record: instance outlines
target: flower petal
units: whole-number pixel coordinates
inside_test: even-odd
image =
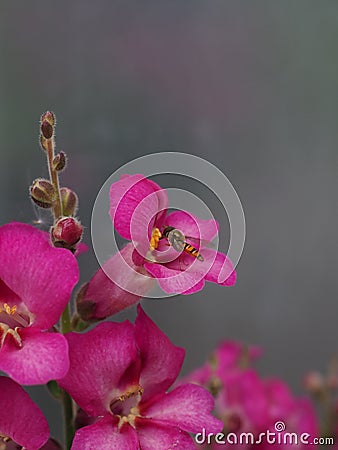
[[[134,326],[129,322],[119,323],[108,322],[97,325],[94,329],[82,334],[73,332],[66,334],[69,346],[70,368],[67,374],[59,383],[73,398],[86,413],[93,416],[104,415],[110,408],[110,402],[121,394],[119,387],[121,378],[125,384],[129,382],[138,381],[138,373],[131,371],[126,379],[127,370],[135,363],[138,357],[134,333]]]
[[[29,396],[19,385],[9,378],[1,376],[0,379],[0,425],[1,435],[9,437],[18,444],[30,450],[38,450],[45,444],[49,437],[49,429],[47,421],[42,412],[35,403],[31,400]]]
[[[134,429],[128,425],[123,426],[119,431],[113,423],[112,417],[107,416],[92,425],[81,428],[76,433],[72,445],[71,450],[131,450],[139,450],[139,445],[137,435]]]
[[[163,291],[167,293],[191,293],[196,291],[202,289],[204,284],[203,279],[204,274],[197,271],[189,270],[179,270],[171,269],[166,265],[154,263],[144,263],[144,267],[152,276],[156,278]]]
[[[149,224],[149,228],[152,229],[156,221],[161,227],[165,215],[168,201],[165,190],[161,189],[157,184],[150,180],[139,174],[122,176],[120,180],[112,184],[110,190],[110,215],[115,228],[121,236],[131,241],[132,237],[130,226],[135,210],[142,201],[148,197],[148,201],[142,202],[142,208],[138,209],[137,218],[134,223],[142,223],[145,219]]]
[[[202,240],[206,242],[210,242],[217,236],[219,227],[218,222],[212,219],[206,220],[200,219],[192,214],[186,211],[181,211],[177,210],[167,215],[165,221],[165,225],[174,227],[178,229],[183,232],[185,236],[189,236],[198,240]]]
[[[4,371],[20,384],[29,385],[44,384],[51,380],[62,377],[67,373],[69,366],[68,349],[68,345],[64,336],[58,333],[42,332],[33,328],[20,329],[20,334],[23,346],[19,348],[6,342],[0,351],[0,370]]]
[[[211,415],[214,405],[214,400],[210,393],[202,387],[194,384],[186,384],[177,387],[173,391],[158,397],[151,401],[142,408],[141,413],[143,416],[150,417],[154,420],[166,423],[172,426],[176,426],[190,433],[198,433],[205,429],[207,433],[219,433],[223,428],[223,423]]]
[[[141,418],[137,420],[137,432],[140,443],[140,449],[145,450],[172,449],[192,450],[196,450],[195,444],[189,434],[175,427],[164,425],[154,420]]]
[[[12,223],[0,227],[0,277],[7,286],[20,297],[30,311],[35,317],[34,324],[42,329],[48,329],[57,322],[64,308],[69,301],[72,290],[79,278],[79,272],[76,259],[69,250],[52,247],[47,238],[48,234],[29,225],[20,223]]]
[[[154,285],[154,280],[146,274],[143,268],[135,265],[133,261],[132,256],[134,249],[132,243],[129,243],[105,263],[103,267],[99,269],[89,282],[81,290],[77,298],[77,306],[79,314],[84,320],[101,319],[108,317],[121,311],[138,302]]]
[[[212,249],[203,249],[203,255],[206,262],[210,261],[212,265],[209,270],[205,277],[206,280],[217,283],[221,285],[230,286],[234,285],[236,282],[236,273],[234,269],[233,265],[229,258],[224,254],[216,251]]]
[[[142,398],[142,403],[148,399],[159,393],[165,392],[173,383],[176,379],[181,369],[185,354],[184,349],[175,346],[168,338],[144,312],[140,306],[138,306],[138,315],[135,324],[135,334],[142,362],[140,383],[144,391]]]

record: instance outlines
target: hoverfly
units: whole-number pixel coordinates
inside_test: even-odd
[[[183,251],[191,255],[203,263],[204,259],[199,250],[187,242],[186,241],[186,236],[179,230],[173,227],[166,226],[163,231],[161,238],[166,238],[171,246],[178,252],[182,252]]]

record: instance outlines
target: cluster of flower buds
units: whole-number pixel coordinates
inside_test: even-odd
[[[50,179],[39,178],[35,180],[30,188],[30,196],[32,200],[39,208],[50,209],[53,214],[54,222],[50,230],[52,242],[55,247],[61,247],[66,248],[74,252],[82,236],[83,229],[78,219],[75,218],[78,205],[78,198],[75,192],[68,188],[59,186],[59,173],[65,169],[67,165],[67,157],[65,152],[61,151],[55,155],[55,143],[54,138],[56,121],[54,113],[48,111],[41,116],[40,127],[40,142],[42,149],[46,152]]]

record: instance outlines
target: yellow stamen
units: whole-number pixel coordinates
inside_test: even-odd
[[[5,311],[8,315],[14,315],[17,309],[17,306],[15,305],[12,307],[11,307],[6,303],[5,302],[3,306]]]
[[[152,231],[152,235],[150,241],[150,250],[152,251],[158,248],[158,244],[160,239],[161,239],[162,235],[161,231],[157,228],[154,228]]]

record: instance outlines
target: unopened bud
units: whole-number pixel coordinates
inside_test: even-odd
[[[41,132],[44,138],[48,140],[52,138],[54,130],[53,126],[46,120],[43,120],[41,123]]]
[[[52,164],[54,170],[59,172],[63,170],[66,166],[67,162],[66,154],[62,151],[60,151],[54,158]]]
[[[41,148],[45,151],[49,150],[48,149],[48,141],[41,133],[40,138],[40,142]]]
[[[55,199],[55,190],[52,184],[48,180],[42,179],[36,179],[30,188],[30,194],[31,198],[39,207],[47,209],[47,208],[51,208],[53,203]]]
[[[66,187],[62,187],[60,190],[63,212],[64,216],[74,216],[76,212],[78,204],[78,198],[75,192],[70,189]]]
[[[330,374],[326,379],[326,384],[329,389],[333,390],[337,390],[338,388],[338,376],[335,374]]]
[[[46,111],[41,117],[41,122],[46,121],[53,127],[55,126],[55,117],[54,113],[50,111]]]
[[[304,385],[307,390],[312,394],[316,395],[321,394],[325,389],[325,383],[324,378],[320,373],[316,372],[310,372],[305,376],[304,381]]]
[[[53,243],[55,247],[60,247],[67,248],[73,250],[75,245],[79,242],[82,236],[83,232],[83,228],[80,222],[76,219],[72,217],[61,217],[55,224],[51,229],[51,235]]]

